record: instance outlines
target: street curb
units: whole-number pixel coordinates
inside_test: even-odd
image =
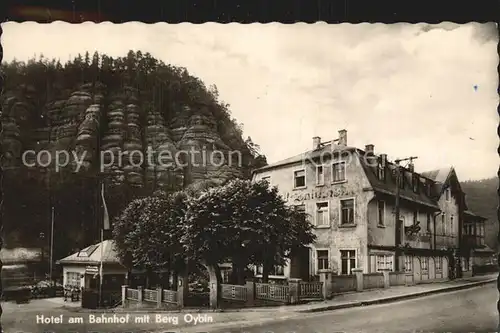
[[[361,301],[335,305],[313,309],[290,311],[291,314],[287,316],[277,318],[280,321],[296,318],[300,317],[300,313],[317,313],[332,310],[337,310],[371,305],[395,302],[401,300],[421,297],[430,295],[467,289],[487,284],[496,282],[498,279],[493,279],[484,281],[474,282],[462,285],[447,287],[428,291],[396,296],[367,301]],[[192,326],[182,328],[182,332],[188,333],[195,332],[204,332],[234,328],[236,327],[241,328],[252,327],[276,321],[276,318],[261,318],[260,319],[244,320],[228,322],[224,322],[216,324],[191,327]]]
[[[85,309],[66,306],[60,307],[73,313],[135,313],[139,314],[144,313],[189,313],[193,314],[198,313],[210,314],[235,313],[245,312],[252,313],[264,312],[265,313],[310,313],[344,309],[349,308],[394,302],[402,300],[416,298],[441,293],[471,288],[482,285],[497,282],[497,278],[493,279],[464,284],[408,294],[393,296],[371,300],[355,301],[347,303],[322,306],[310,309],[293,309],[294,306],[284,305],[276,307],[245,308],[227,309],[218,309],[214,310],[210,309],[171,309],[141,308],[137,309],[131,308],[97,309]]]
[[[417,298],[440,293],[458,291],[458,290],[469,289],[475,287],[480,286],[491,283],[497,282],[497,279],[492,279],[490,280],[476,282],[455,286],[454,286],[427,291],[419,292],[408,294],[363,301],[357,301],[349,303],[340,304],[321,307],[310,309],[300,310],[294,311],[300,313],[311,313],[329,311],[333,310],[342,309],[365,306],[395,302],[402,300]]]

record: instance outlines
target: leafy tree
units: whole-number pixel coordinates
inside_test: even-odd
[[[182,218],[185,213],[186,195],[180,191],[168,196],[165,192],[157,192],[152,196],[132,201],[119,217],[115,221],[113,229],[113,236],[119,257],[128,268],[139,267],[147,270],[150,275],[153,271],[168,270],[176,273],[183,269],[184,257],[183,248],[179,242],[182,232]]]
[[[312,226],[307,220],[305,215],[298,212],[292,207],[288,206],[278,193],[276,188],[269,188],[267,182],[253,183],[247,180],[233,180],[222,186],[209,189],[196,198],[191,198],[188,202],[184,226],[184,231],[182,242],[185,246],[188,257],[196,261],[202,260],[212,265],[222,263],[230,259],[233,266],[233,283],[242,283],[245,268],[250,264],[264,266],[264,272],[269,271],[270,266],[283,264],[295,248],[312,243],[315,237],[312,231]]]
[[[185,193],[190,196],[193,197],[199,196],[202,193],[211,189],[212,188],[222,185],[223,184],[219,181],[215,180],[201,180],[203,181],[198,181],[190,184],[184,189]]]
[[[267,165],[267,160],[266,156],[261,153],[261,149],[259,145],[254,143],[250,136],[245,140],[245,144],[248,150],[253,158],[250,162],[251,168],[253,170],[260,168]]]

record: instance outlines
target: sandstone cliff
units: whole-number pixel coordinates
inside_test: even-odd
[[[46,232],[50,222],[50,206],[56,207],[60,231],[68,234],[71,245],[88,243],[97,237],[96,204],[98,200],[97,177],[105,178],[106,196],[111,215],[117,214],[132,197],[147,194],[159,189],[173,191],[200,180],[210,179],[223,180],[238,177],[248,177],[255,160],[241,137],[241,131],[230,116],[226,106],[217,100],[217,93],[208,91],[200,81],[187,74],[186,70],[165,65],[147,55],[131,52],[125,58],[113,59],[95,55],[92,62],[78,58],[64,66],[56,62],[32,61],[27,65],[16,63],[2,65],[7,77],[7,88],[1,98],[3,132],[1,143],[4,154],[3,164],[6,169],[5,184],[6,197],[4,218],[7,232],[16,236],[7,237],[7,245],[19,242],[36,242],[39,231]],[[29,153],[23,163],[23,152],[34,151]],[[29,230],[34,231],[30,236],[23,235]],[[190,155],[185,152],[194,151],[199,152]],[[163,161],[157,162],[160,154]],[[157,83],[160,76],[162,84]]]

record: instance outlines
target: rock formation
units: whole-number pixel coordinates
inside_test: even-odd
[[[31,126],[33,115],[28,99],[21,94],[3,98],[3,118],[4,130],[1,147],[7,152],[4,162],[6,166],[32,169],[23,165],[22,156],[25,151],[34,149],[35,153],[26,155],[26,162],[41,172],[42,177],[49,177],[45,169],[54,170],[57,151],[68,151],[70,159],[68,165],[60,166],[61,172],[74,173],[80,160],[79,170],[74,177],[95,177],[101,170],[107,180],[106,185],[117,187],[127,185],[136,188],[149,188],[169,190],[179,189],[188,184],[199,180],[212,179],[222,180],[242,176],[237,154],[230,159],[231,150],[219,134],[214,116],[206,104],[182,105],[169,121],[151,101],[139,99],[137,88],[125,87],[117,91],[110,91],[102,83],[81,85],[77,90],[69,92],[67,98],[47,101],[38,126]],[[39,155],[39,160],[35,159],[36,154],[42,150],[50,152]]]
[[[80,245],[88,245],[98,235],[99,219],[98,203],[100,199],[96,179],[104,179],[106,198],[111,217],[116,216],[133,197],[148,195],[157,190],[174,191],[201,180],[222,180],[249,175],[250,163],[241,163],[238,153],[251,160],[244,148],[244,142],[226,110],[203,86],[185,71],[159,63],[147,55],[112,60],[103,56],[100,68],[79,58],[64,66],[55,65],[50,68],[35,62],[25,65],[2,65],[9,78],[9,85],[1,96],[3,134],[0,140],[4,154],[3,166],[10,171],[4,174],[4,192],[16,194],[6,198],[4,206],[5,233],[17,233],[6,237],[8,244],[13,239],[30,239],[21,246],[39,246],[38,232],[50,232],[51,208],[55,206],[58,231],[68,236],[67,247],[75,246],[74,234],[83,232],[91,235],[91,239],[86,238]],[[128,70],[129,60],[135,60],[135,71]],[[160,76],[162,84],[154,84]],[[37,229],[26,232],[34,224]]]

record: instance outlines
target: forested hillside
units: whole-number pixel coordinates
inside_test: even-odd
[[[47,243],[39,237],[40,232],[50,235],[51,207],[55,207],[55,258],[95,241],[98,236],[96,209],[99,198],[98,178],[105,177],[106,198],[111,217],[116,216],[132,198],[150,194],[157,190],[174,191],[199,180],[210,179],[220,180],[249,177],[251,170],[266,163],[265,159],[251,139],[243,140],[241,126],[231,115],[228,104],[220,101],[216,86],[206,87],[201,80],[189,74],[187,69],[168,65],[146,53],[130,51],[125,57],[113,58],[100,54],[79,56],[64,64],[56,60],[41,58],[23,62],[3,63],[1,69],[6,78],[6,87],[1,97],[3,130],[1,144],[5,157],[3,161],[5,172],[3,185],[5,193],[3,218],[6,247],[39,247]],[[115,157],[118,152],[136,150],[145,152],[149,146],[155,151],[168,151],[172,154],[193,148],[224,152],[226,163],[198,165],[186,160],[186,165],[180,166],[173,160],[171,166],[151,165],[148,160],[138,167],[125,160],[119,164],[117,159],[100,161],[100,151],[112,151]],[[47,151],[51,154],[42,156],[44,162],[54,161],[56,151],[64,150],[83,158],[82,168],[76,173],[74,162],[59,170],[55,170],[55,162],[46,167],[39,166],[33,153],[27,163],[38,165],[28,167],[22,161],[23,153],[30,150],[37,152]],[[233,151],[241,152],[241,163],[228,165],[227,154]],[[104,171],[99,170],[101,163],[108,163]]]
[[[497,214],[497,209],[499,200],[497,192],[498,184],[498,178],[489,178],[487,179],[472,181],[466,181],[461,183],[462,188],[465,193],[468,206],[471,211],[488,219],[486,223],[485,232],[485,241],[492,249],[496,249],[498,243],[497,238],[498,229]]]

